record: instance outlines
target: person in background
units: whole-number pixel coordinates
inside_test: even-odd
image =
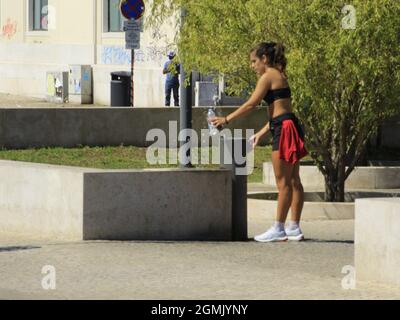
[[[169,60],[164,64],[163,73],[167,75],[165,85],[165,106],[170,106],[171,102],[171,91],[173,92],[174,102],[174,106],[179,106],[179,88],[180,84],[179,83],[180,65],[174,61],[175,55],[175,51],[169,51],[168,56]]]

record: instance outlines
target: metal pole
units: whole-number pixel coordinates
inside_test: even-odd
[[[189,81],[189,85],[185,87],[187,75],[181,63],[180,70],[180,130],[191,129],[192,127],[192,89],[191,84],[192,80],[192,76],[191,72],[188,73]],[[191,157],[190,150],[189,148],[186,154],[187,164],[181,164],[181,167],[194,167],[191,163]],[[186,14],[186,10],[182,8],[181,11],[181,29],[184,22],[184,18]],[[190,141],[190,137],[187,137],[186,142],[180,142],[180,146],[181,146]]]
[[[134,71],[135,53],[133,48],[131,51],[131,96],[130,103],[133,108],[134,106]]]
[[[242,158],[246,157],[247,149],[246,151],[247,145],[246,139],[242,138],[227,138],[221,135],[220,140],[220,167],[224,169],[228,169],[231,171],[232,187],[232,241],[248,241],[247,222],[247,175],[241,174],[242,175],[237,174],[236,169],[239,168],[246,168],[246,162],[242,163],[237,163],[235,156],[235,152],[241,151]]]

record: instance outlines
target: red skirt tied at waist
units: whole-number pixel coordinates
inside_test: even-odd
[[[301,158],[305,157],[308,153],[305,147],[304,140],[300,137],[293,120],[289,119],[283,121],[282,124],[281,134],[279,146],[279,155],[280,159],[295,165]]]

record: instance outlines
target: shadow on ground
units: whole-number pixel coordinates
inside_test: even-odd
[[[326,243],[345,244],[354,244],[354,241],[352,240],[328,240],[318,239],[314,239],[308,238],[310,239],[305,239],[301,241],[289,241],[287,240],[282,242],[299,243],[306,243],[304,242],[311,243]],[[250,241],[256,242],[251,238],[250,237],[247,241],[252,242]]]
[[[3,252],[11,252],[25,250],[39,249],[42,247],[32,246],[10,246],[8,247],[0,247],[0,253]]]
[[[312,239],[304,239],[303,242],[316,243],[329,243],[346,244],[354,244],[354,241],[352,240],[330,240]]]

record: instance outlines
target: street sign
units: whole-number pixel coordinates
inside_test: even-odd
[[[143,25],[138,21],[134,20],[126,20],[128,21],[124,21],[123,31],[135,31],[140,32],[144,31],[142,29]]]
[[[121,0],[121,4],[120,7],[122,15],[129,20],[124,22],[124,26],[126,45],[126,49],[131,49],[131,102],[132,108],[134,105],[134,71],[135,53],[134,49],[140,49],[140,32],[143,31],[143,19],[141,19],[144,13],[145,7],[143,0]]]
[[[121,2],[121,7],[120,5],[122,15],[127,19],[131,20],[132,19],[137,20],[142,17],[143,14],[145,10],[145,6],[143,0],[125,0]]]
[[[140,49],[140,32],[132,30],[128,30],[125,32],[126,48],[127,49]]]
[[[137,21],[133,20],[127,20],[129,21],[124,21],[124,26],[123,30],[125,31],[126,49],[139,49],[140,47],[140,31],[141,33],[140,25]]]

